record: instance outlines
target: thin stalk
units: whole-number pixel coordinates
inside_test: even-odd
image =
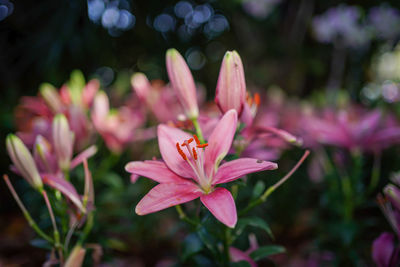
[[[191,225],[196,227],[197,226],[197,222],[189,218],[183,210],[181,206],[182,205],[177,205],[175,206],[178,213],[180,219],[186,222]]]
[[[381,166],[381,154],[382,153],[378,152],[374,154],[373,170],[372,168],[372,170],[371,179],[368,190],[369,193],[372,193],[378,184],[380,176]]]
[[[41,191],[41,192],[44,199],[49,212],[50,217],[52,222],[55,245],[58,251],[60,259],[60,262],[63,263],[63,257],[62,246],[60,242],[60,236],[56,223],[55,218],[49,199],[46,191],[44,190]]]
[[[224,259],[227,267],[229,265],[230,261],[230,255],[229,251],[231,239],[231,232],[229,228],[225,226],[224,246]]]
[[[352,187],[350,179],[348,175],[344,175],[342,178],[342,188],[344,196],[345,205],[344,206],[344,220],[347,221],[351,221],[353,212],[352,193]]]
[[[3,175],[5,182],[11,193],[29,224],[34,230],[38,235],[50,243],[54,243],[53,239],[42,231],[37,224],[33,219],[20,199],[14,188],[9,180],[8,176],[7,175]]]
[[[77,226],[78,226],[79,222],[75,222],[69,230],[67,234],[65,239],[64,246],[65,251],[68,251],[69,244],[72,236]]]
[[[77,244],[82,246],[87,237],[92,229],[94,221],[94,211],[91,211],[88,215],[87,220],[85,226],[83,230],[83,232]]]
[[[308,156],[311,153],[307,149],[301,158],[291,170],[281,179],[278,182],[266,189],[266,191],[258,198],[249,203],[248,206],[239,213],[239,217],[244,215],[252,209],[257,206],[266,201],[266,200],[269,196],[271,194],[280,186],[293,175],[294,172],[298,169]]]
[[[202,131],[198,122],[197,117],[196,119],[192,119],[192,122],[195,128],[195,130],[200,142],[203,143],[205,142]]]

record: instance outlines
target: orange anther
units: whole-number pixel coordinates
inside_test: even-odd
[[[189,144],[195,139],[191,138],[187,140],[188,144]]]
[[[197,153],[195,148],[193,146],[192,150],[194,159],[197,160],[198,158]]]
[[[200,145],[201,144],[197,136],[195,135],[193,135],[195,141],[197,145]]]
[[[259,106],[261,101],[260,100],[260,95],[257,93],[255,93],[254,96],[254,101],[257,106]]]
[[[204,148],[208,146],[208,143],[204,143],[206,144],[201,144],[197,145],[197,148]]]
[[[179,143],[176,143],[176,146],[177,150],[184,160],[187,160],[187,156],[186,155],[182,150],[179,145]]]

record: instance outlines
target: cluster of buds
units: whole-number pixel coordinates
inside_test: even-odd
[[[43,183],[61,192],[82,212],[87,212],[83,204],[80,197],[74,187],[65,176],[69,171],[77,166],[96,153],[96,147],[92,146],[81,152],[76,157],[72,157],[74,142],[73,132],[70,129],[67,120],[64,115],[59,114],[54,117],[52,128],[52,136],[51,141],[40,135],[37,136],[34,146],[33,155],[18,136],[11,134],[7,136],[6,143],[7,150],[13,164],[11,168],[14,172],[20,175],[39,192],[43,192]]]
[[[71,75],[69,82],[65,84],[58,90],[50,84],[46,83],[42,84],[40,88],[40,94],[36,97],[23,97],[20,104],[16,110],[16,122],[18,130],[17,134],[28,147],[32,147],[38,134],[50,139],[53,119],[57,114],[64,114],[68,121],[70,129],[74,132],[75,138],[75,148],[80,149],[86,146],[93,134],[93,128],[90,121],[87,116],[89,109],[92,105],[94,97],[99,88],[100,84],[98,80],[94,79],[86,83],[82,73],[79,71],[74,71]]]

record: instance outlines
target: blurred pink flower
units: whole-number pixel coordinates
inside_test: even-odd
[[[235,180],[249,173],[265,170],[277,169],[277,164],[270,162],[249,158],[242,158],[219,165],[230,149],[237,125],[237,113],[234,109],[224,115],[215,128],[208,139],[208,144],[201,144],[196,136],[192,137],[187,133],[175,128],[164,125],[158,126],[158,138],[160,151],[164,161],[129,162],[124,169],[131,173],[144,176],[159,182],[139,203],[136,207],[136,214],[143,215],[154,212],[199,198],[216,218],[229,227],[234,227],[237,220],[236,208],[232,195],[228,190],[217,185]],[[180,147],[187,148],[187,154]],[[196,146],[190,145],[195,140]]]
[[[36,97],[23,97],[20,104],[17,108],[15,114],[16,123],[18,131],[17,134],[28,147],[32,147],[38,135],[41,135],[50,140],[53,117],[57,114],[64,114],[68,121],[70,127],[74,134],[76,139],[75,146],[78,150],[87,145],[92,133],[92,126],[86,115],[88,109],[92,104],[94,95],[100,86],[99,81],[95,80],[91,80],[86,85],[82,79],[79,83],[67,84],[63,85],[59,91],[50,84],[43,84],[40,89],[40,95]]]
[[[250,247],[248,250],[244,251],[238,249],[234,247],[230,247],[229,250],[231,258],[231,262],[235,262],[246,261],[250,264],[251,267],[256,267],[258,266],[256,262],[249,255],[259,247],[257,241],[256,236],[253,234],[249,236],[249,239]]]
[[[104,140],[109,149],[116,153],[121,153],[127,144],[135,140],[145,139],[153,137],[149,131],[143,136],[139,136],[137,129],[144,124],[144,117],[142,113],[139,109],[135,110],[127,106],[123,106],[116,110],[110,110],[108,96],[102,91],[96,95],[93,106],[91,115],[92,117],[92,121],[96,129]]]
[[[372,257],[377,267],[386,267],[397,266],[400,262],[400,256],[399,249],[395,247],[395,238],[393,234],[387,232],[383,232],[377,239],[375,239],[372,245]]]
[[[350,150],[359,149],[363,151],[379,151],[391,145],[400,141],[400,126],[390,116],[382,114],[382,112],[378,110],[369,111],[360,107],[352,106],[350,108],[334,111],[336,110],[327,109],[320,113],[323,115],[315,115],[306,116],[303,120],[303,129],[308,139],[312,139],[323,145],[331,145],[348,149]]]
[[[155,80],[150,83],[146,76],[142,73],[137,73],[132,76],[131,81],[132,86],[136,94],[141,101],[143,101],[159,122],[165,123],[170,121],[174,121],[177,119],[178,115],[183,113],[181,105],[176,101],[176,95],[174,91],[170,86],[166,86],[161,80]]]
[[[262,100],[259,94],[255,93],[253,97],[247,95],[247,101],[244,105],[244,109],[240,120],[244,123],[244,127],[240,133],[242,139],[238,139],[235,143],[234,147],[240,154],[240,155],[252,157],[258,157],[265,160],[273,160],[278,158],[283,149],[287,149],[289,144],[301,146],[302,144],[302,139],[295,136],[284,130],[277,128],[279,119],[276,115],[280,113],[275,110],[273,112],[265,109],[259,111],[259,107]]]

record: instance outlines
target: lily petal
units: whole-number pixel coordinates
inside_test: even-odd
[[[372,245],[372,257],[375,263],[378,267],[383,267],[390,266],[390,262],[395,248],[394,245],[394,235],[390,233],[386,232],[383,232],[379,237],[375,239]]]
[[[257,265],[255,261],[248,255],[248,253],[242,251],[234,247],[230,247],[229,250],[229,251],[231,258],[231,262],[235,262],[246,261],[249,263],[251,267],[257,267]]]
[[[221,161],[227,154],[231,146],[236,129],[237,125],[237,112],[234,110],[229,110],[221,119],[210,136],[208,140],[208,146],[205,150],[205,167],[206,173],[208,177],[212,177],[213,172],[215,173],[218,166]]]
[[[164,125],[158,125],[158,140],[160,152],[163,159],[166,164],[172,171],[181,176],[188,178],[192,178],[196,177],[193,171],[190,166],[181,156],[177,150],[176,145],[177,142],[181,143],[186,140],[192,138],[189,134],[179,129],[171,127]]]
[[[213,179],[213,185],[217,184],[226,183],[237,179],[242,177],[247,174],[267,170],[273,170],[278,168],[277,164],[269,161],[265,161],[252,158],[241,158],[239,159],[230,161],[224,164],[219,167],[217,172]]]
[[[86,210],[83,206],[81,199],[72,184],[65,180],[56,176],[47,174],[42,174],[43,182],[49,186],[59,191],[63,194],[74,203],[77,208],[79,208],[85,214]]]
[[[190,183],[187,179],[182,178],[170,170],[165,163],[161,161],[151,160],[145,161],[136,161],[130,162],[125,166],[125,170],[130,173],[137,175],[146,177],[151,179],[159,183],[175,183],[179,184]]]
[[[80,153],[71,161],[70,168],[72,169],[79,165],[81,163],[85,160],[86,160],[94,155],[97,151],[97,147],[94,145],[92,145]]]
[[[200,197],[201,201],[217,219],[229,227],[234,228],[237,222],[237,215],[235,203],[233,198],[231,194],[227,189],[220,187],[213,192],[207,195],[203,195]]]
[[[151,213],[158,211],[180,204],[188,202],[197,198],[203,194],[199,188],[194,184],[190,183],[182,184],[168,183],[170,184],[160,184],[151,189],[141,200],[136,207],[135,212],[139,215],[143,215]]]

